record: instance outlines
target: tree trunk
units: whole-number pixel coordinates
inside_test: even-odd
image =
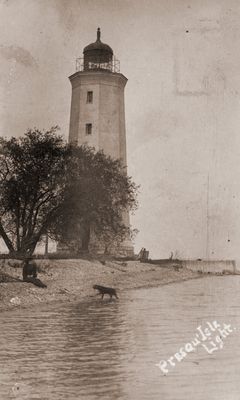
[[[48,236],[46,233],[45,244],[45,248],[44,257],[47,258],[48,256]]]
[[[84,230],[82,240],[82,250],[88,251],[89,247],[90,237],[90,227],[89,225],[84,228]]]
[[[11,241],[7,235],[1,223],[0,224],[0,235],[4,241],[9,251],[9,253],[11,253],[15,252],[14,246],[13,245]]]

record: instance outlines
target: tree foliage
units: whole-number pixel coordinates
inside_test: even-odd
[[[123,222],[123,211],[136,209],[136,195],[137,187],[127,175],[119,160],[113,160],[102,152],[97,152],[87,147],[72,146],[65,143],[61,136],[57,135],[57,126],[46,132],[42,132],[36,129],[30,130],[21,138],[1,139],[0,144],[0,233],[10,253],[16,253],[20,255],[32,254],[37,244],[46,233],[53,238],[67,243],[80,237],[81,247],[89,248],[90,230],[94,232],[97,237],[109,242],[110,238],[114,237],[123,239],[129,233],[129,229]]]
[[[36,129],[28,131],[25,136],[18,139],[12,138],[9,140],[1,139],[0,146],[0,233],[10,253],[26,254],[27,253],[32,254],[37,244],[43,235],[47,232],[49,227],[54,223],[62,204],[64,197],[65,176],[61,173],[64,169],[66,156],[66,147],[61,137],[56,135],[57,128],[55,127],[44,133]]]
[[[65,200],[63,204],[63,210],[57,223],[58,231],[60,238],[68,243],[78,237],[82,239],[80,243],[84,249],[88,249],[90,236],[90,231],[94,233],[95,237],[107,245],[115,239],[119,242],[131,234],[129,227],[125,225],[123,215],[126,210],[130,211],[136,209],[136,195],[137,187],[127,175],[125,170],[119,160],[114,160],[106,155],[101,151],[95,153],[90,147],[71,147],[70,145],[66,165],[68,180],[67,179]]]

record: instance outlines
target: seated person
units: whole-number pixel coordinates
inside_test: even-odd
[[[29,257],[25,260],[23,268],[23,280],[26,281],[27,281],[28,277],[30,276],[34,278],[37,278],[37,266],[35,261],[30,257]]]

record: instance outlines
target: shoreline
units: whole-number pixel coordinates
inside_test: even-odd
[[[174,283],[178,283],[207,276],[216,275],[214,274],[205,274],[194,271],[184,267],[180,268],[173,262],[165,264],[154,265],[137,261],[131,261],[123,262],[110,260],[103,262],[96,260],[71,259],[73,260],[36,260],[38,268],[38,278],[47,285],[47,288],[39,288],[30,283],[22,282],[22,271],[20,262],[12,260],[6,260],[0,264],[0,273],[14,279],[18,279],[18,281],[0,283],[0,312],[19,309],[25,309],[40,304],[47,304],[59,302],[82,301],[95,296],[97,292],[91,287],[95,284],[116,288],[118,294],[121,300],[121,294],[127,290],[163,286]]]

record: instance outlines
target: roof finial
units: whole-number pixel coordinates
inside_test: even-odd
[[[98,28],[97,31],[97,41],[100,41],[101,33],[100,28]]]

